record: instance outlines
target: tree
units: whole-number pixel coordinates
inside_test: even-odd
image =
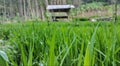
[[[20,19],[23,18],[25,20],[33,19],[35,18],[44,20],[45,18],[46,10],[47,12],[46,7],[47,5],[62,4],[60,5],[65,4],[72,4],[77,6],[81,6],[80,5],[83,1],[84,3],[96,1],[94,2],[107,2],[107,3],[115,1],[116,0],[0,0],[0,10],[1,12],[0,17],[2,17],[4,21],[5,20],[9,18],[12,19],[10,18],[15,19],[18,15]],[[116,3],[115,8],[117,8],[117,4]],[[114,10],[118,11],[115,9],[114,9]],[[117,19],[117,18],[118,17],[114,18]],[[115,12],[114,15],[116,14]]]
[[[115,0],[114,5],[115,3],[114,7],[115,7],[114,17],[114,21],[117,22],[117,0]]]

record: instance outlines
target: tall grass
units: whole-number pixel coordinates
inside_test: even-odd
[[[88,65],[91,66],[97,65],[101,66],[105,66],[114,65],[112,66],[119,65],[120,63],[120,56],[119,58],[120,52],[120,44],[119,46],[120,40],[120,32],[119,28],[120,23],[116,23],[116,26],[113,25],[113,23],[103,22],[99,23],[93,23],[85,22],[77,23],[77,27],[75,23],[69,22],[71,23],[66,22],[52,23],[50,21],[49,25],[45,22],[26,22],[24,23],[20,23],[4,24],[0,25],[0,34],[1,40],[5,41],[5,43],[4,44],[0,44],[3,48],[1,50],[5,51],[8,56],[10,63],[9,61],[9,65],[18,66],[84,66]],[[6,46],[10,45],[9,46],[9,47]]]

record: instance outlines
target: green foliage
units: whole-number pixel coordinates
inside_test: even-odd
[[[2,34],[2,39],[7,42],[2,46],[6,46],[7,47],[8,45],[11,46],[6,49],[8,50],[3,50],[7,53],[10,63],[12,63],[8,65],[19,66],[23,66],[21,65],[28,66],[38,66],[42,65],[47,66],[81,66],[90,65],[92,66],[97,65],[101,66],[103,65],[107,66],[112,65],[119,65],[120,63],[120,58],[119,54],[120,48],[120,29],[119,31],[120,25],[119,27],[120,23],[119,22],[114,24],[113,23],[105,22],[95,23],[87,21],[83,22],[76,22],[78,26],[74,26],[77,25],[73,22],[49,22],[49,27],[47,22],[39,22],[34,21],[32,22],[28,22],[5,24],[0,25],[0,37]],[[4,47],[2,50],[5,49]],[[2,45],[2,44],[0,45],[1,47]]]
[[[120,15],[118,15],[117,18],[118,21],[120,21]]]
[[[8,66],[8,62],[9,62],[8,58],[5,52],[4,51],[0,51],[0,66]]]
[[[89,21],[89,18],[86,18],[82,17],[80,18],[76,18],[73,20],[78,21]]]
[[[104,3],[102,2],[92,2],[94,3],[89,3],[83,4],[79,7],[80,11],[84,12],[94,10],[102,10],[104,5]]]
[[[90,42],[87,46],[85,57],[84,62],[84,66],[86,66],[90,65],[91,66],[92,65],[93,57],[94,53],[93,52],[94,48],[95,36],[99,25],[99,23],[96,27],[94,32],[91,38]]]

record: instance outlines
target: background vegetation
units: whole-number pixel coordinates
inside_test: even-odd
[[[47,15],[46,11],[46,7],[47,5],[62,4],[60,5],[65,4],[71,4],[75,5],[77,10],[77,14],[73,16],[81,17],[79,16],[86,16],[85,17],[89,16],[89,15],[92,16],[94,16],[94,12],[95,14],[95,16],[101,15],[103,12],[104,14],[102,16],[107,14],[109,16],[113,14],[110,14],[114,12],[112,11],[113,7],[112,4],[113,4],[115,0],[0,0],[0,21],[3,22],[7,22],[11,21],[11,22],[24,20],[28,21],[26,20],[37,20],[35,19],[42,20],[46,20],[46,16],[47,18],[46,13]],[[93,10],[93,15],[91,15],[89,14],[91,13],[88,13],[88,15],[85,15],[84,12],[92,12]],[[74,11],[72,12],[75,13],[76,11]],[[118,4],[119,4],[119,0],[118,0]]]

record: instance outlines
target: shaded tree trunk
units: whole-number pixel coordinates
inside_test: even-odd
[[[6,12],[7,14],[6,9],[6,0],[4,0],[4,4],[3,8],[4,6],[3,13],[3,23],[6,19],[6,15],[7,17]]]
[[[22,17],[23,15],[23,5],[22,7],[23,3],[22,5],[22,0],[18,0],[18,6],[19,16]]]

